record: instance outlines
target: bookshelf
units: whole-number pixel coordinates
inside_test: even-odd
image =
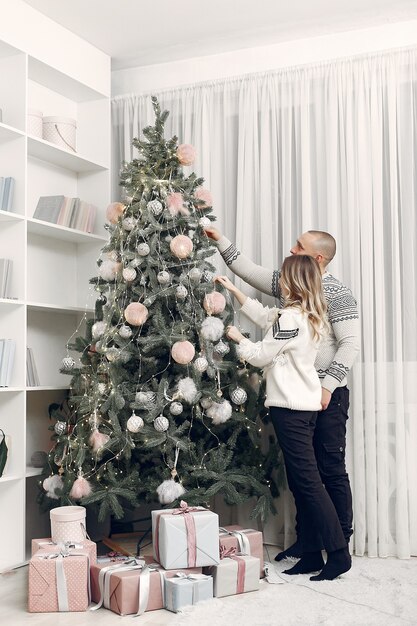
[[[15,184],[11,211],[0,210],[0,257],[13,261],[8,297],[0,299],[0,338],[13,339],[16,345],[14,364],[9,387],[0,388],[0,426],[8,437],[9,455],[4,473],[0,480],[0,508],[13,514],[0,515],[0,534],[8,539],[0,554],[0,572],[25,562],[32,537],[48,536],[49,516],[40,514],[36,500],[40,470],[31,466],[32,452],[50,449],[48,405],[65,399],[70,378],[59,373],[62,359],[66,354],[66,344],[76,329],[83,333],[84,324],[94,311],[95,296],[88,280],[96,274],[95,262],[107,237],[104,228],[105,210],[110,200],[110,58],[18,0],[10,3],[7,19],[0,24],[0,107],[3,113],[0,129],[0,177],[13,177]],[[94,230],[91,234],[35,219],[33,216],[39,196],[60,195],[79,198],[98,207]],[[27,112],[31,109],[41,110],[44,116],[70,117],[77,120],[77,153],[71,152],[28,133]],[[28,347],[32,349],[40,384],[35,387],[26,385],[26,356]],[[43,32],[34,34],[23,26],[26,16]],[[68,46],[39,45],[41,41],[67,41]]]

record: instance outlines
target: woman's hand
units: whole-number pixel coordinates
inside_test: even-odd
[[[237,290],[235,286],[230,279],[223,275],[214,277],[214,282],[218,282],[219,283],[232,294],[236,292]]]
[[[244,335],[234,326],[228,326],[226,329],[226,336],[230,339],[238,343],[244,339]]]
[[[221,237],[222,235],[219,230],[214,227],[211,226],[203,229],[208,238],[215,240],[213,241],[218,241]]]

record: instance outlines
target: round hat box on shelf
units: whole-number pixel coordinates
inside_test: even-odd
[[[27,118],[27,133],[32,136],[42,138],[43,136],[43,115],[42,111],[37,110],[33,109],[28,109]]]
[[[70,151],[76,152],[76,133],[77,123],[75,119],[63,117],[49,116],[43,118],[43,139]]]
[[[86,528],[85,523],[86,515],[86,511],[85,507],[79,506],[65,506],[55,508],[50,510],[51,530],[51,538],[54,543],[73,542],[83,542],[86,538]]]

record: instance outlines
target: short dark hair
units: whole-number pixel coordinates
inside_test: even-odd
[[[312,230],[307,231],[315,237],[314,246],[319,254],[323,254],[322,255],[326,261],[325,265],[327,265],[334,257],[336,253],[336,241],[334,237],[329,233],[324,231]]]

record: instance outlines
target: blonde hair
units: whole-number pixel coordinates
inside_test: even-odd
[[[318,263],[314,258],[307,255],[294,255],[285,258],[281,269],[280,282],[281,289],[285,288],[288,293],[284,295],[285,307],[296,306],[306,313],[313,332],[314,339],[319,340],[321,336],[327,332],[329,327],[326,314],[327,310],[327,306],[323,291],[321,271]]]

